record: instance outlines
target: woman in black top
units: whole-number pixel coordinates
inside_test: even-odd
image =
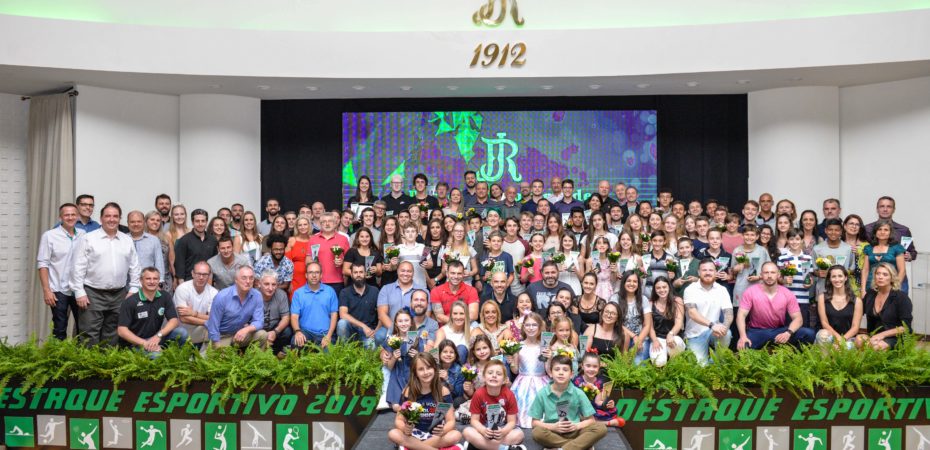
[[[364,175],[359,178],[357,185],[356,194],[350,197],[347,202],[347,208],[351,208],[351,204],[355,203],[368,205],[373,204],[373,202],[378,199],[373,195],[370,177]]]
[[[674,356],[682,352],[685,347],[682,335],[684,324],[684,305],[682,299],[674,295],[668,278],[661,276],[654,280],[653,290],[650,297],[653,324],[650,334],[650,357],[658,368],[665,365],[669,357]]]
[[[854,339],[858,332],[863,312],[862,300],[855,296],[850,286],[849,277],[844,266],[834,265],[827,272],[827,282],[824,288],[824,292],[817,297],[817,307],[823,329],[819,330],[816,337],[816,343],[823,345],[835,344],[849,348],[853,347]]]
[[[591,272],[583,276],[581,283],[582,294],[573,298],[571,309],[574,314],[578,315],[585,326],[599,323],[601,313],[607,303],[605,299],[598,297],[595,293],[597,282],[597,275]]]
[[[606,304],[601,312],[601,317],[599,322],[588,326],[584,334],[588,339],[588,346],[584,351],[593,351],[604,357],[612,357],[616,348],[626,351],[626,341],[620,320],[620,312],[619,307],[616,303],[610,302]]]
[[[434,266],[426,271],[427,277],[427,288],[431,290],[444,281],[443,267],[438,258],[440,249],[448,244],[446,235],[441,219],[434,219],[428,222],[424,243],[429,250],[429,256]]]
[[[899,335],[911,329],[913,304],[907,294],[900,290],[900,285],[895,268],[890,263],[879,263],[873,272],[872,286],[866,294],[863,302],[867,319],[867,327],[872,336],[860,335],[857,339],[857,345],[870,345],[877,350],[886,350],[895,346]]]
[[[382,271],[382,256],[375,243],[371,232],[368,228],[362,227],[356,233],[351,247],[345,254],[343,265],[343,274],[351,279],[351,269],[353,265],[363,265],[366,267],[368,274],[366,278],[367,283],[373,286],[377,286],[377,277],[381,275]]]

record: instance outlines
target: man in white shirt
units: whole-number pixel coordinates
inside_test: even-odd
[[[110,201],[101,211],[101,228],[87,234],[76,242],[73,256],[73,266],[70,279],[70,287],[73,291],[79,308],[78,326],[82,337],[87,345],[105,344],[116,345],[119,314],[122,301],[140,290],[140,276],[141,270],[132,237],[118,231],[122,208],[116,203]]]
[[[206,323],[209,318],[210,309],[214,298],[218,290],[207,283],[212,273],[209,263],[202,261],[195,264],[192,274],[192,279],[181,283],[175,290],[173,299],[182,327],[186,329],[191,343],[196,344],[201,344],[206,341],[207,335]]]
[[[710,345],[728,347],[732,337],[730,326],[733,319],[733,312],[728,291],[722,285],[715,283],[717,270],[713,259],[704,259],[699,266],[700,283],[693,283],[684,290],[684,301],[687,312],[687,322],[685,328],[685,336],[689,350],[693,352],[701,365],[706,365],[709,357],[708,349]]]
[[[60,225],[43,233],[39,245],[37,259],[37,266],[39,277],[43,290],[43,301],[52,309],[53,330],[52,335],[59,340],[67,338],[68,314],[70,308],[75,324],[75,335],[77,335],[78,309],[75,298],[69,284],[72,261],[72,252],[76,240],[85,234],[83,230],[77,229],[75,225],[78,219],[78,211],[77,206],[71,203],[64,203],[59,209]]]

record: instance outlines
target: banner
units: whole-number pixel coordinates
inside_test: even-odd
[[[65,447],[75,449],[96,449],[199,450],[203,449],[306,450],[337,450],[353,448],[375,415],[378,396],[373,392],[354,394],[327,394],[325,388],[312,386],[306,395],[301,388],[257,388],[244,399],[238,395],[223,400],[223,393],[212,392],[210,383],[194,383],[185,390],[169,389],[162,393],[162,383],[137,381],[123,383],[116,389],[110,381],[86,380],[82,381],[50,383],[37,390],[23,390],[13,382],[0,391],[0,414],[3,418],[3,444],[12,448]]]

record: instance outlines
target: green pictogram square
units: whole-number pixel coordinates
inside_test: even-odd
[[[718,450],[749,450],[753,449],[753,430],[749,429],[724,429],[718,431],[719,441]]]
[[[652,430],[648,429],[644,431],[644,444],[645,450],[677,450],[678,446],[678,430]]]
[[[228,423],[206,422],[204,426],[204,447],[208,449],[229,450],[237,449],[237,427],[236,423]]]
[[[100,436],[99,421],[96,419],[70,419],[69,425],[70,448],[75,449],[100,449]]]
[[[8,416],[4,418],[4,435],[6,445],[10,447],[35,447],[35,430],[33,417],[22,417]]]
[[[793,448],[797,450],[825,450],[828,448],[827,433],[826,429],[796,429],[792,431]]]
[[[899,428],[870,428],[868,431],[868,450],[902,450],[902,430]]]
[[[167,450],[167,442],[168,438],[167,431],[167,426],[165,421],[136,421],[135,430],[136,440],[136,449],[143,450]]]
[[[310,438],[308,426],[305,424],[276,424],[275,434],[276,448],[286,450],[309,450],[309,446]]]

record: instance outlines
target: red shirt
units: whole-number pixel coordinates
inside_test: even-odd
[[[345,255],[350,246],[348,239],[340,234],[336,233],[328,239],[323,236],[321,232],[310,237],[308,243],[307,256],[312,256],[312,247],[319,244],[318,261],[322,267],[322,276],[321,281],[324,283],[344,283],[342,267],[334,265],[335,257],[331,249],[334,245],[341,247],[343,251],[340,256],[344,258]]]
[[[464,283],[460,283],[457,293],[452,293],[450,284],[447,282],[435,287],[430,293],[430,299],[431,303],[440,303],[445,314],[449,315],[453,303],[458,300],[462,300],[468,305],[479,302],[477,290],[473,287]]]
[[[518,415],[518,406],[514,395],[508,387],[501,386],[499,396],[492,396],[487,392],[487,388],[483,386],[477,390],[472,398],[469,410],[472,415],[478,414],[482,423],[486,426],[488,426],[486,410],[489,404],[500,404],[501,408],[504,412],[497,422],[498,428],[502,428],[507,422],[507,415]]]

